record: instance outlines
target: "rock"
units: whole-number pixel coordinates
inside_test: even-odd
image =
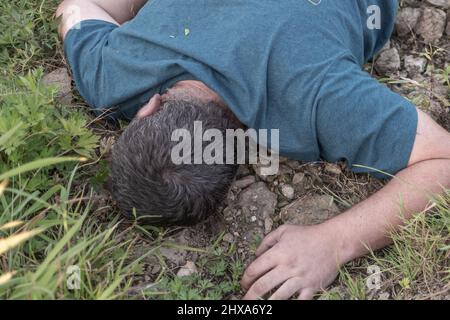
[[[394,73],[400,69],[401,65],[401,63],[400,56],[397,49],[396,48],[392,48],[382,52],[377,59],[374,65],[374,66],[378,73],[383,74],[390,74]]]
[[[437,7],[443,8],[444,9],[448,9],[450,6],[450,0],[426,0],[428,3]]]
[[[56,86],[58,89],[56,98],[60,103],[65,104],[70,104],[73,98],[72,91],[71,83],[72,81],[70,76],[66,68],[59,68],[48,74],[44,75],[42,81],[44,85],[49,86]]]
[[[295,194],[294,188],[290,185],[286,185],[288,184],[281,186],[281,192],[286,198],[291,200],[292,199],[294,198],[294,194]]]
[[[416,75],[421,74],[425,71],[427,62],[428,61],[424,58],[419,57],[419,58],[413,57],[415,56],[407,55],[409,56],[405,56],[404,65],[405,63],[405,68],[409,75],[409,76],[413,77]]]
[[[177,266],[181,265],[185,260],[188,253],[184,250],[172,247],[161,247],[159,250],[162,256],[168,260],[170,262]]]
[[[252,184],[256,182],[256,180],[255,176],[248,176],[236,181],[232,184],[232,188],[236,189],[237,190],[244,189]]]
[[[342,172],[341,168],[336,164],[331,163],[327,163],[324,168],[325,172],[326,172],[330,174],[336,175],[340,175]]]
[[[381,52],[382,52],[391,48],[391,41],[392,40],[388,39],[385,44],[380,51]]]
[[[335,206],[333,197],[326,195],[316,195],[314,196],[298,199],[282,209],[280,215],[283,221],[288,224],[301,225],[313,225],[321,223],[333,217],[339,213],[339,209]]]
[[[273,227],[273,220],[270,218],[266,218],[264,222],[264,226],[265,234],[267,234],[271,232]]]
[[[449,37],[450,36],[450,17],[446,27],[446,33]]]
[[[279,167],[278,173],[277,174],[278,176],[289,175],[293,174],[293,170],[290,166],[283,164],[282,163]]]
[[[407,7],[399,11],[396,22],[395,27],[398,35],[401,36],[407,35],[409,33],[414,30],[418,22],[422,12],[421,9],[417,8],[411,8]]]
[[[264,219],[273,215],[274,214],[277,202],[277,197],[274,193],[269,190],[264,182],[259,182],[252,185],[243,191],[239,196],[238,200],[237,205],[241,207],[243,214],[249,217],[257,214],[258,218]]]
[[[183,264],[187,257],[187,251],[183,249],[176,247],[179,246],[188,245],[193,243],[193,237],[191,237],[196,235],[188,230],[190,229],[184,229],[176,234],[166,239],[167,245],[163,244],[159,250],[162,256],[166,259],[171,263],[177,266],[179,266]],[[175,245],[169,245],[173,243]]]
[[[148,267],[147,272],[151,274],[151,275],[155,275],[159,273],[161,270],[161,265],[159,263],[155,263],[155,264]]]
[[[292,184],[297,185],[298,185],[304,182],[305,178],[305,174],[301,172],[295,174],[292,180]]]
[[[432,8],[425,8],[423,11],[421,18],[420,18],[415,30],[423,38],[426,43],[434,43],[440,39],[443,35],[446,25],[446,13],[440,9]]]
[[[230,233],[226,233],[223,237],[223,241],[229,243],[233,243],[234,241],[234,236]]]
[[[299,161],[295,160],[290,160],[285,164],[291,168],[291,169],[296,170],[300,168],[301,164]]]
[[[198,273],[197,267],[196,267],[195,263],[191,261],[187,261],[185,265],[180,268],[177,273],[177,277],[184,277],[191,276],[194,274]]]

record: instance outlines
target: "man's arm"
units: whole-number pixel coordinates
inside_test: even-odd
[[[56,16],[58,17],[62,17],[62,20],[59,29],[60,36],[64,39],[68,31],[79,23],[84,20],[93,19],[101,20],[120,25],[132,19],[148,0],[64,0],[57,9]]]
[[[259,257],[247,269],[242,280],[243,287],[248,290],[245,299],[258,299],[279,286],[271,298],[276,299],[287,299],[299,292],[299,299],[311,299],[316,292],[332,283],[338,273],[338,268],[349,261],[368,253],[368,248],[375,250],[392,243],[387,234],[393,229],[398,229],[403,222],[400,213],[406,218],[423,211],[433,195],[442,193],[442,188],[450,188],[450,134],[434,122],[430,117],[419,111],[417,135],[408,167],[397,175],[392,181],[376,194],[339,216],[320,225],[309,227],[283,226],[267,236],[263,241],[255,254]]]
[[[404,218],[408,219],[415,213],[419,213],[424,211],[432,198],[443,192],[443,188],[450,188],[450,133],[438,125],[427,115],[419,110],[418,132],[410,160],[407,168],[399,173],[392,181],[381,190],[370,198],[333,220],[329,221],[329,227],[338,229],[346,230],[346,238],[343,238],[341,252],[345,263],[366,254],[367,250],[364,244],[368,245],[373,250],[379,249],[391,243],[391,241],[387,236],[388,231],[398,229]],[[360,239],[359,244],[354,239]]]

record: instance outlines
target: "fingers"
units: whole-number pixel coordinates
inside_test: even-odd
[[[313,299],[316,292],[316,290],[309,288],[305,288],[307,289],[302,289],[298,297],[298,300],[311,300]]]
[[[155,94],[145,106],[141,108],[137,115],[137,118],[140,119],[144,118],[153,114],[159,110],[161,106],[161,97],[159,94]]]
[[[287,226],[283,225],[274,231],[268,234],[263,240],[257,249],[255,254],[258,257],[271,248],[278,242],[285,230],[286,230]]]
[[[243,298],[245,300],[258,300],[263,299],[265,295],[285,281],[288,277],[286,272],[281,268],[277,268],[267,273],[256,281],[251,287]]]
[[[289,299],[301,290],[301,279],[297,277],[294,278],[291,278],[286,281],[269,299],[270,300],[285,300]]]
[[[254,282],[263,275],[274,268],[278,264],[277,257],[273,252],[270,251],[256,259],[246,270],[242,278],[241,283],[242,288],[245,290],[249,289]]]

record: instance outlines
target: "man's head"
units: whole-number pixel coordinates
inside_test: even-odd
[[[179,142],[171,141],[172,133],[178,129],[187,129],[194,140],[194,121],[202,121],[203,130],[218,129],[224,133],[226,129],[237,129],[238,125],[228,111],[217,103],[193,99],[168,99],[157,112],[150,116],[142,117],[133,121],[125,131],[113,149],[111,172],[111,187],[113,196],[124,213],[131,217],[135,208],[136,216],[141,222],[157,225],[189,225],[200,221],[215,211],[226,195],[236,173],[237,166],[233,165],[182,164],[178,165],[174,164],[171,157],[172,150]]]

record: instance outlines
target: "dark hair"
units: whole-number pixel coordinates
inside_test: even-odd
[[[202,121],[203,130],[212,129],[218,129],[225,135],[225,129],[237,129],[238,125],[224,108],[214,103],[203,104],[195,102],[183,101],[167,101],[160,111],[149,117],[133,121],[127,128],[113,148],[110,178],[112,194],[123,213],[132,219],[134,210],[140,222],[156,225],[191,225],[204,219],[209,215],[214,213],[225,197],[237,171],[237,165],[217,164],[174,164],[171,159],[172,148],[179,143],[171,141],[172,132],[176,129],[188,129],[193,139],[194,121]]]

